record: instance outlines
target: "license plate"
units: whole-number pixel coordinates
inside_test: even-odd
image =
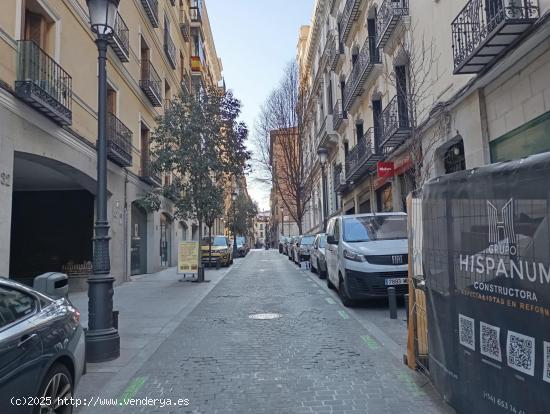
[[[391,278],[385,280],[385,285],[387,286],[404,285],[408,283],[408,282],[407,278]]]

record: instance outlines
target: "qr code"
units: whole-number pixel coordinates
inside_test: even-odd
[[[459,341],[462,345],[471,349],[475,351],[475,322],[472,318],[459,314]]]
[[[507,340],[507,362],[510,367],[528,375],[534,376],[535,362],[535,339],[531,337],[511,331],[509,330]]]
[[[544,363],[543,380],[550,383],[550,343],[545,341],[544,344]]]
[[[482,355],[489,357],[502,363],[502,358],[500,340],[500,328],[491,325],[480,321],[480,351]]]

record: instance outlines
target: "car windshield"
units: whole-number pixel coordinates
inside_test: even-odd
[[[326,246],[326,235],[323,235],[319,237],[319,247],[321,248],[325,248]]]
[[[304,236],[301,240],[301,244],[304,245],[312,245],[314,241],[314,236]]]
[[[238,245],[244,245],[245,241],[245,238],[243,237],[238,237],[236,238],[237,244]]]
[[[211,238],[212,242],[212,246],[219,247],[225,247],[227,246],[227,242],[225,237],[221,236],[215,236]],[[208,246],[210,241],[210,237],[204,237],[202,243],[203,245]]]
[[[343,234],[345,242],[361,242],[381,240],[386,240],[407,239],[407,216],[367,216],[361,217],[345,218],[343,225]]]

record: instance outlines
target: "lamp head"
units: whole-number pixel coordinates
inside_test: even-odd
[[[116,22],[120,0],[86,0],[89,11],[91,30],[99,36],[109,36],[113,34]]]

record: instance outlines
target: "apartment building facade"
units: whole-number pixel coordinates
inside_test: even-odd
[[[442,1],[420,0],[317,0],[307,42],[306,58],[301,66],[303,77],[307,79],[311,116],[309,131],[303,138],[306,142],[304,156],[310,159],[318,193],[323,193],[316,152],[320,147],[328,150],[326,199],[328,215],[406,210],[405,197],[431,177],[550,150],[550,96],[549,0],[481,0]],[[313,204],[309,216],[309,232],[315,232],[321,223]],[[386,171],[381,175],[378,170],[379,162]]]
[[[89,24],[86,0],[8,0],[0,6],[0,171],[2,177],[0,229],[0,274],[28,282],[37,274],[48,271],[62,271],[69,274],[71,284],[84,286],[87,275],[91,272],[93,225],[95,215],[97,111],[97,51]],[[191,93],[202,84],[218,84],[221,80],[222,65],[216,51],[204,0],[130,0],[121,2],[116,25],[108,53],[108,207],[111,230],[111,270],[118,284],[130,275],[154,272],[177,263],[177,241],[195,238],[198,232],[195,223],[174,220],[172,201],[164,198],[159,212],[147,211],[140,206],[140,197],[171,178],[157,175],[151,170],[150,139],[159,117],[170,100],[180,93]]]

